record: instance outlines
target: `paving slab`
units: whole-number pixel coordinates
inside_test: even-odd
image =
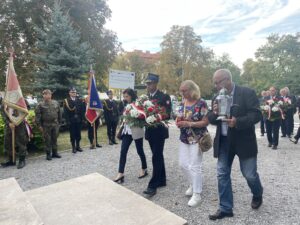
[[[187,224],[186,220],[144,198],[141,196],[119,185],[97,173],[93,173],[88,175],[61,182],[47,186],[25,192],[28,197],[40,216],[47,225],[111,225],[183,225]]]
[[[16,178],[10,178],[1,180],[0,181],[0,225],[44,225],[41,219],[38,215],[33,207],[28,200],[26,196],[15,179]]]

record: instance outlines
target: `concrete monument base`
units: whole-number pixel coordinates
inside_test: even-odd
[[[25,192],[28,198],[45,224],[48,225],[184,225],[188,223],[185,220],[178,216],[146,199],[97,173],[92,174],[76,178],[33,190]]]

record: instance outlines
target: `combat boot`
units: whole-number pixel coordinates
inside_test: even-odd
[[[76,149],[78,152],[82,152],[83,151],[80,146],[80,141],[76,141]]]
[[[49,153],[47,153],[46,158],[46,160],[50,161],[51,160],[52,160],[51,154]]]
[[[115,139],[114,137],[112,140],[113,145],[114,144],[118,144]]]
[[[21,168],[25,167],[26,164],[25,160],[25,156],[21,156],[19,159],[19,162],[17,166],[17,169],[23,169]]]
[[[56,152],[58,151],[52,151],[52,158],[61,158],[61,155]]]
[[[4,167],[12,166],[17,165],[13,162],[12,157],[8,157],[10,158],[5,162],[1,163],[1,166]]]
[[[72,153],[76,153],[76,150],[75,143],[72,143]]]

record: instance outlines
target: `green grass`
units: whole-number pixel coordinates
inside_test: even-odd
[[[61,151],[69,149],[71,149],[71,147],[69,131],[65,131],[60,133],[58,139],[58,150]],[[97,131],[97,136],[99,144],[104,144],[108,143],[108,140],[106,132],[106,126],[101,126],[103,127],[99,127]],[[81,147],[85,147],[90,146],[90,143],[89,143],[87,130],[82,130],[81,133],[81,141],[80,143]]]
[[[69,131],[63,131],[65,132],[60,132],[58,139],[58,151],[64,151],[70,149],[71,149],[70,136]],[[108,140],[106,130],[106,126],[102,126],[98,128],[97,133],[98,140],[99,144],[103,145],[104,144],[108,144]],[[81,141],[80,143],[81,147],[89,147],[90,145],[88,138],[88,134],[87,129],[81,131]],[[36,151],[31,151],[29,152],[27,157],[33,157],[45,154],[43,149],[41,149]],[[4,156],[2,155],[0,155],[0,160],[1,162],[4,160]]]

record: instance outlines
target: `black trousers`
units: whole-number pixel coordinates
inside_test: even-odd
[[[131,135],[127,135],[127,134],[122,136],[122,140],[120,156],[119,165],[119,173],[124,173],[125,166],[126,164],[127,154],[130,146],[133,140]],[[142,169],[147,169],[147,165],[146,158],[144,153],[143,144],[143,138],[141,138],[136,140],[135,141],[134,139],[137,152],[141,160],[141,163]]]
[[[262,117],[260,122],[260,126],[261,134],[262,134],[266,133],[265,126],[265,118]]]
[[[118,123],[117,119],[116,121],[108,121],[110,120],[106,121],[107,125],[107,135],[109,140],[114,140],[116,135],[116,131]]]
[[[166,176],[164,159],[163,152],[164,148],[165,138],[160,135],[152,135],[148,137],[148,141],[152,152],[152,157],[153,171],[151,180],[149,182],[148,187],[151,188],[156,188],[161,187],[166,185]]]
[[[70,123],[69,129],[70,133],[70,139],[72,144],[79,143],[79,142],[81,139],[81,122],[77,123],[73,122],[74,123]]]
[[[275,146],[278,146],[279,135],[279,131],[281,123],[281,119],[273,121],[267,120],[266,121],[267,138],[269,143]]]
[[[93,144],[94,136],[94,129],[92,125],[93,124],[88,123],[88,138],[90,142],[90,144]],[[95,123],[95,130],[96,144],[98,144],[97,131],[98,128],[100,123],[99,124],[99,120],[96,120]]]

